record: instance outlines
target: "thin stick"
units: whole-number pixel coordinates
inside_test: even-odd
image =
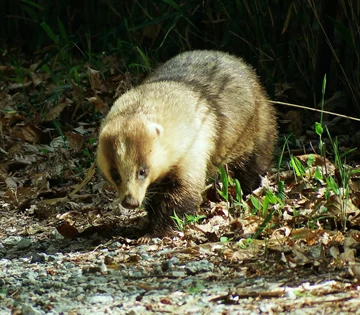
[[[340,114],[332,112],[319,109],[312,108],[305,106],[288,103],[276,101],[270,101],[270,103],[274,104],[285,105],[287,106],[299,108],[313,111],[332,115],[356,121],[360,121],[360,118],[353,117]]]

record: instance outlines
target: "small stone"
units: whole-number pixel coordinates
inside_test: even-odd
[[[31,258],[30,264],[31,263],[41,263],[41,264],[45,263],[46,259],[45,261],[45,256],[37,253],[34,253]]]
[[[214,268],[214,265],[206,260],[201,260],[203,261],[195,261],[187,263],[185,268],[189,274],[193,275],[199,273],[207,272],[211,272]]]
[[[100,268],[101,273],[105,274],[106,272],[107,274],[108,270],[105,264],[103,263],[101,263]]]
[[[178,278],[183,278],[187,276],[187,273],[184,271],[173,271],[169,274],[172,276]]]
[[[1,258],[5,257],[6,253],[6,249],[2,243],[0,243],[0,258]]]
[[[24,304],[22,307],[22,314],[33,315],[38,315],[42,314],[42,313],[34,308],[30,305]]]
[[[2,243],[5,245],[12,246],[16,245],[20,242],[22,238],[19,236],[11,236],[2,241]]]
[[[174,256],[175,257],[173,257],[168,260],[174,265],[175,265],[179,263],[179,259],[178,258]]]
[[[63,266],[67,269],[71,269],[75,267],[75,265],[71,262],[64,262]]]
[[[113,301],[113,297],[109,295],[94,295],[86,298],[86,301],[90,303],[112,303]]]
[[[22,250],[27,248],[30,247],[32,242],[31,239],[27,238],[23,238],[17,243],[16,247],[18,250]]]

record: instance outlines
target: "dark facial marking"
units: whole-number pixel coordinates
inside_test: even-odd
[[[120,185],[121,181],[121,178],[119,172],[118,173],[117,169],[113,168],[110,171],[110,175],[112,179],[116,185]]]

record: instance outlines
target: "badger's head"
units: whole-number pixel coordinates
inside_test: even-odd
[[[107,121],[100,131],[97,155],[97,164],[105,178],[116,187],[122,206],[130,209],[139,207],[144,199],[148,186],[162,176],[166,171],[166,164],[164,158],[164,152],[160,141],[163,133],[163,129],[161,125],[141,119],[118,117],[114,117]]]

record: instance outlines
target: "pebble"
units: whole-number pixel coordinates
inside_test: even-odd
[[[37,310],[33,307],[31,305],[25,304],[24,304],[21,309],[22,309],[23,314],[32,315],[39,315],[44,314],[41,311]]]
[[[112,303],[113,301],[113,297],[109,295],[93,295],[95,296],[90,296],[86,297],[85,301],[89,302],[90,303]]]
[[[6,246],[12,246],[16,245],[20,242],[22,238],[19,236],[10,236],[8,237],[2,241],[2,244]]]
[[[31,242],[32,243],[31,239],[27,238],[22,238],[16,245],[17,250],[21,250],[26,249],[31,246]]]
[[[214,265],[206,260],[202,260],[200,261],[196,261],[190,262],[186,264],[185,268],[188,272],[188,273],[193,275],[198,273],[205,272],[213,271],[214,267]]]

